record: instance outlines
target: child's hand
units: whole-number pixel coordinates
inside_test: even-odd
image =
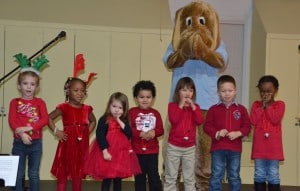
[[[228,133],[227,129],[223,129],[219,131],[219,137],[225,137]]]
[[[265,97],[262,101],[262,108],[265,109],[266,109],[267,105],[267,101]]]
[[[124,111],[120,111],[120,112],[112,114],[114,118],[118,119],[122,116],[123,112]]]
[[[184,106],[190,106],[194,111],[196,109],[195,105],[193,101],[190,97],[187,97],[183,99],[184,104],[183,102]]]
[[[141,138],[146,140],[147,138],[147,133],[142,131],[139,136]]]
[[[233,131],[229,133],[228,132],[227,136],[230,140],[234,140],[239,137],[243,135],[242,134],[240,131]]]
[[[178,105],[180,109],[181,108],[182,109],[185,105],[185,99],[181,99]]]
[[[188,98],[188,103],[192,109],[193,111],[197,108],[196,107],[192,99],[190,98]]]
[[[120,116],[116,116],[116,119],[122,129],[126,128],[125,127],[125,124],[124,123],[120,118],[121,114]]]
[[[30,126],[26,126],[24,127],[18,127],[15,131],[16,134],[21,134],[25,132],[31,131],[33,128]]]
[[[265,109],[271,104],[274,102],[274,97],[272,95],[274,94],[270,93],[263,93],[262,98],[261,96],[262,100],[262,108]]]
[[[64,133],[64,131],[58,130],[57,129],[56,134],[57,138],[61,141],[66,141],[67,139],[67,134]]]
[[[20,133],[22,134],[19,134],[23,143],[27,145],[28,145],[32,144],[31,140],[32,142],[32,139],[29,135],[25,133]]]
[[[112,158],[111,154],[106,150],[108,149],[105,149],[101,152],[103,152],[103,158],[106,160],[110,161]]]
[[[147,132],[146,135],[146,140],[148,141],[154,138],[155,136],[155,131],[153,130],[151,130]]]
[[[228,132],[227,129],[221,129],[217,135],[217,138],[219,141],[220,137],[225,137],[226,136]]]

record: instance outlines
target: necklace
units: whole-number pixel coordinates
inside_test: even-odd
[[[75,108],[76,110],[74,111],[73,109],[72,115],[73,113],[73,118],[75,130],[76,132],[77,140],[80,141],[83,139],[83,133],[84,125],[80,125],[82,124],[77,120],[81,118],[80,117],[82,112],[82,108]],[[79,114],[80,116],[78,116]]]

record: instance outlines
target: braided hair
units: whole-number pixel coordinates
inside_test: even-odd
[[[86,92],[87,87],[87,83],[83,80],[79,78],[73,77],[69,77],[65,83],[64,85],[65,101],[66,102],[70,101],[69,100],[69,94],[70,88],[74,83],[78,82],[82,83],[85,89]]]

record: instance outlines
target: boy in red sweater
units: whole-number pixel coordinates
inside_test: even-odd
[[[136,102],[137,106],[130,109],[129,112],[130,125],[132,129],[132,146],[134,151],[137,155],[142,172],[143,173],[135,176],[135,191],[146,191],[146,183],[147,177],[149,184],[149,191],[161,191],[162,189],[160,177],[158,171],[158,163],[159,143],[157,138],[163,135],[164,132],[163,125],[160,113],[156,110],[152,108],[153,102],[156,95],[156,89],[154,85],[151,81],[142,81],[137,82],[133,88],[133,96]]]
[[[208,110],[204,126],[204,130],[212,139],[211,151],[212,155],[212,175],[210,181],[209,190],[222,190],[222,181],[224,177],[225,168],[228,176],[230,191],[240,191],[241,182],[240,175],[240,163],[242,148],[242,137],[248,135],[251,129],[250,121],[247,109],[243,105],[239,104],[235,101],[236,93],[236,84],[234,78],[228,75],[224,75],[219,78],[217,83],[218,87],[218,92],[220,99],[219,103],[215,104]]]

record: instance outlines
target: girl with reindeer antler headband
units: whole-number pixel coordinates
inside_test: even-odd
[[[25,175],[26,160],[28,160],[28,173],[30,190],[35,191],[40,191],[39,184],[40,181],[39,176],[39,170],[43,147],[42,146],[42,131],[48,122],[48,114],[46,105],[43,99],[35,96],[39,88],[40,76],[39,77],[40,71],[48,62],[45,56],[43,55],[35,59],[30,63],[26,56],[21,53],[14,55],[21,69],[17,79],[17,87],[20,93],[20,97],[14,98],[11,101],[9,107],[9,114],[8,119],[10,127],[13,131],[14,138],[13,142],[12,155],[16,155],[19,156],[19,161],[16,184],[13,190],[18,191],[23,191],[23,178]]]
[[[92,106],[83,104],[84,97],[86,96],[86,91],[87,87],[96,73],[90,73],[87,82],[77,77],[80,72],[85,69],[84,59],[82,54],[78,54],[75,60],[73,77],[68,78],[64,86],[64,90],[66,97],[65,102],[58,105],[49,115],[49,126],[53,131],[55,135],[59,140],[56,153],[52,167],[51,172],[57,179],[57,191],[65,191],[66,189],[68,179],[72,179],[72,191],[82,191],[82,180],[87,175],[83,173],[84,162],[88,153],[89,143],[89,136],[95,127],[96,123],[96,119],[94,115]],[[60,116],[62,117],[63,129],[61,129],[55,126],[55,119]]]

